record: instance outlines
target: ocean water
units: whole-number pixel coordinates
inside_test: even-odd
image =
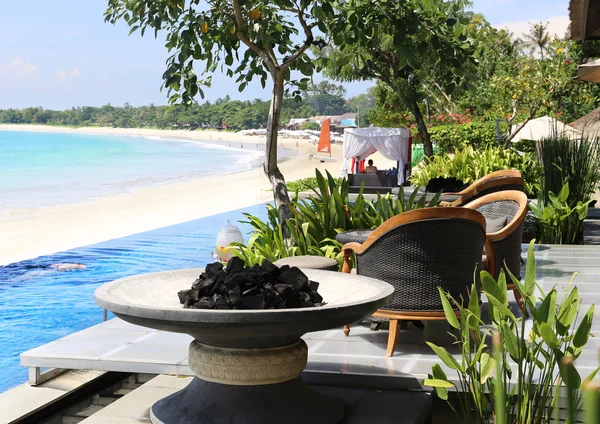
[[[106,282],[132,275],[181,268],[200,267],[212,262],[211,251],[215,250],[216,237],[222,227],[229,220],[240,228],[247,242],[251,226],[237,222],[244,219],[243,211],[266,219],[266,206],[262,204],[240,210],[233,211],[155,230],[20,262],[0,267],[0,393],[27,380],[27,369],[19,366],[19,354],[25,351],[96,324],[102,322],[103,312],[95,303],[93,295],[96,288]],[[87,268],[83,270],[60,272],[49,266],[61,263],[83,263]]]
[[[126,136],[0,131],[0,213],[11,209],[49,206],[80,202],[118,193],[131,192],[142,187],[188,180],[205,176],[244,171],[260,165],[263,155],[262,150],[250,150],[248,144],[245,149],[233,148],[208,142],[191,142]]]

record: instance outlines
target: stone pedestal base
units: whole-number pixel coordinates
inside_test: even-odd
[[[339,424],[344,418],[344,407],[341,400],[318,393],[306,384],[300,376],[283,383],[255,386],[233,386],[208,382],[195,378],[186,388],[155,403],[150,410],[151,422],[155,424],[212,424],[216,423],[239,424]]]
[[[231,349],[208,346],[194,340],[190,345],[189,366],[198,375],[186,388],[155,403],[151,409],[151,421],[155,424],[201,424],[205,423],[250,424],[273,424],[290,423],[335,424],[340,422],[344,415],[344,407],[341,400],[318,393],[308,386],[299,375],[305,369],[307,358],[307,347],[304,341],[300,340],[288,346],[264,349]]]

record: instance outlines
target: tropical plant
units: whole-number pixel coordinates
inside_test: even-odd
[[[468,184],[494,171],[505,169],[516,169],[521,172],[525,185],[525,191],[529,197],[535,197],[538,191],[540,167],[533,155],[528,153],[522,154],[513,150],[504,149],[496,146],[488,146],[484,151],[477,151],[470,145],[461,150],[456,150],[453,155],[446,153],[435,156],[430,160],[420,162],[417,166],[410,178],[411,183],[420,186],[426,186],[431,179],[439,177],[447,178],[454,177]]]
[[[540,243],[549,244],[581,244],[583,235],[583,221],[586,217],[588,212],[588,207],[591,200],[584,202],[580,200],[575,204],[568,201],[570,192],[568,183],[565,183],[557,196],[551,191],[547,193],[550,201],[544,202],[538,199],[538,204],[529,203],[529,207],[535,213],[536,229]]]
[[[544,58],[544,53],[547,49],[550,43],[551,39],[550,35],[547,29],[548,23],[545,24],[541,22],[537,23],[531,23],[530,28],[528,33],[524,34],[525,42],[534,49],[539,48],[542,61]]]
[[[405,198],[402,186],[398,197],[389,194],[379,195],[373,201],[364,199],[361,188],[354,202],[350,202],[348,194],[348,180],[334,178],[327,172],[325,176],[316,170],[316,186],[312,188],[313,193],[306,199],[299,199],[297,193],[293,196],[290,208],[292,215],[287,222],[290,229],[290,243],[286,244],[283,237],[280,218],[275,207],[267,204],[268,214],[267,222],[249,214],[244,214],[247,220],[242,222],[250,224],[253,228],[253,233],[247,245],[237,244],[233,250],[234,254],[242,258],[249,265],[261,263],[263,258],[272,261],[288,256],[307,255],[325,256],[336,259],[341,266],[343,259],[341,252],[341,246],[334,238],[341,231],[375,228],[393,216],[413,209],[438,206],[441,192],[428,202],[425,195],[418,195],[418,190],[414,190],[412,194]]]
[[[555,135],[542,139],[538,145],[537,152],[538,159],[543,167],[543,172],[541,176],[540,187],[541,200],[547,205],[550,201],[550,192],[559,193],[566,182],[569,187],[569,194],[565,201],[573,208],[579,202],[585,202],[590,199],[600,185],[600,144],[597,139],[593,139],[583,136],[580,140],[576,141],[560,135]]]
[[[483,292],[488,301],[489,322],[483,317],[479,297],[478,284],[473,284],[469,300],[455,299],[439,289],[448,324],[456,330],[454,336],[462,354],[460,359],[456,359],[444,348],[429,342],[427,343],[448,368],[456,372],[458,382],[448,377],[440,365],[434,365],[425,385],[432,386],[441,399],[449,400],[447,389],[457,387],[457,401],[449,404],[463,423],[489,423],[491,410],[496,423],[534,424],[549,423],[557,417],[560,389],[565,387],[570,414],[566,421],[572,424],[581,406],[581,388],[594,378],[598,370],[593,371],[583,382],[573,363],[580,355],[590,336],[595,305],[590,307],[575,329],[575,324],[580,308],[579,290],[570,283],[562,295],[556,288],[538,298],[533,294],[541,289],[536,282],[536,268],[533,241],[529,246],[525,278],[523,283],[511,274],[510,277],[519,290],[532,317],[531,321],[514,314],[508,305],[506,277],[502,271],[497,281],[484,270],[480,276]],[[488,345],[493,338],[493,347]]]

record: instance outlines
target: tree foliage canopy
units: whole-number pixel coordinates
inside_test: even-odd
[[[420,107],[425,93],[424,87],[429,84],[446,93],[450,93],[467,78],[468,64],[474,62],[473,47],[469,38],[467,25],[470,21],[470,14],[465,12],[466,1],[460,0],[445,1],[441,0],[409,0],[405,1],[383,0],[374,3],[368,0],[358,0],[351,2],[341,2],[335,17],[329,24],[329,31],[337,50],[329,57],[322,60],[328,76],[343,81],[375,79],[385,84],[398,94],[403,106],[410,110],[416,121],[425,146],[425,153],[430,157],[433,153]]]
[[[202,87],[211,85],[211,75],[219,69],[235,79],[241,92],[256,77],[265,88],[269,76],[278,68],[285,72],[287,81],[295,94],[300,95],[298,88],[305,88],[315,68],[307,52],[313,41],[312,29],[317,25],[317,16],[333,16],[333,10],[329,3],[310,0],[302,0],[296,3],[288,0],[254,3],[235,0],[108,0],[109,5],[104,20],[114,23],[123,18],[131,28],[130,34],[138,31],[143,35],[149,28],[157,36],[160,31],[166,32],[166,47],[172,54],[167,61],[166,71],[163,76],[165,87],[173,92],[169,102],[191,104],[196,95],[204,96]],[[296,79],[290,77],[292,71],[298,71],[307,77]],[[195,61],[202,62],[199,74],[194,66]]]

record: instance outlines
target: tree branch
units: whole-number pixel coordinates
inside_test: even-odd
[[[312,28],[317,25],[315,23],[308,25],[304,17],[304,9],[299,9],[297,10],[299,21],[305,33],[306,39],[303,45],[286,61],[281,65],[281,69],[284,70],[290,66],[293,62],[297,60],[299,56],[303,54],[312,44],[313,40]]]
[[[436,81],[432,81],[434,85],[441,93],[448,103],[456,110],[457,108],[456,104],[453,102],[451,98],[442,88]]]
[[[276,63],[273,63],[271,59],[267,53],[256,44],[249,39],[245,34],[243,30],[244,26],[244,23],[240,5],[240,0],[233,0],[233,5],[235,17],[236,25],[236,34],[239,40],[247,46],[259,56],[267,65],[267,66],[272,73],[275,71]]]

